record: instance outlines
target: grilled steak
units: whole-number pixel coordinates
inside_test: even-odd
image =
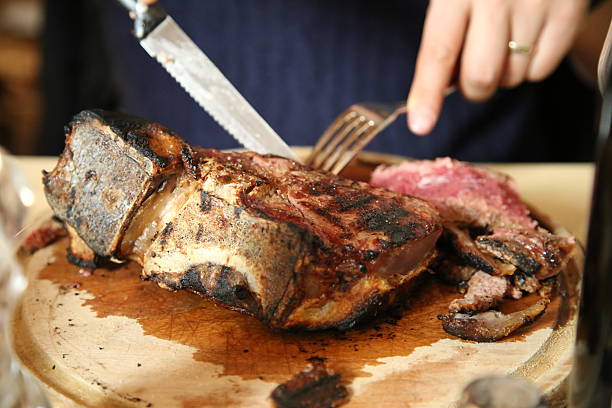
[[[494,311],[478,318],[458,313],[480,311],[493,307],[504,297],[520,298],[523,293],[532,293],[540,288],[540,281],[555,276],[566,265],[575,244],[574,238],[556,236],[538,225],[537,221],[530,217],[528,208],[521,200],[511,180],[507,176],[485,169],[475,167],[447,158],[437,160],[408,162],[392,167],[381,166],[374,171],[371,180],[372,185],[426,199],[437,207],[444,219],[444,232],[439,242],[442,258],[436,262],[436,270],[444,280],[455,283],[462,278],[469,288],[465,297],[452,302],[449,308],[451,315],[443,319],[445,329],[453,334],[474,340],[495,339],[508,334],[522,325],[518,316],[531,316],[524,321],[531,321],[549,304],[544,300],[524,313],[517,313],[511,318]],[[487,326],[496,327],[489,332],[490,336],[484,336]]]
[[[171,290],[185,289],[211,297],[228,307],[257,317],[272,327],[314,329],[350,327],[361,318],[381,310],[412,285],[436,254],[435,244],[442,230],[438,212],[425,201],[310,169],[284,158],[253,153],[224,153],[210,149],[192,148],[163,126],[125,115],[96,110],[82,112],[74,118],[67,130],[66,147],[55,169],[44,176],[45,194],[56,215],[66,223],[71,240],[68,258],[79,265],[94,267],[104,260],[133,260],[142,264],[142,275]]]
[[[349,393],[345,386],[340,384],[341,379],[340,375],[328,368],[325,363],[325,359],[317,357],[312,357],[308,359],[310,363],[306,369],[296,374],[292,378],[276,387],[271,393],[270,398],[274,408],[336,408],[348,402]]]

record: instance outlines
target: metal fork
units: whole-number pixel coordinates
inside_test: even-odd
[[[390,103],[366,102],[353,105],[339,115],[325,131],[316,144],[306,161],[307,165],[337,174],[377,135],[394,121],[400,115],[406,112],[406,102]]]

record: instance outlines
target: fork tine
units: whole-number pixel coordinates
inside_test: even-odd
[[[316,168],[323,168],[322,166],[330,157],[334,152],[334,150],[340,142],[358,126],[362,118],[355,113],[355,115],[350,115],[348,120],[345,121],[329,138],[328,142],[321,150],[317,156],[313,161],[312,166]]]
[[[331,125],[327,127],[323,134],[319,139],[310,154],[305,163],[306,164],[313,167],[317,167],[313,163],[322,151],[328,142],[332,137],[335,134],[347,123],[358,114],[349,108],[340,115],[334,120]]]
[[[353,148],[354,144],[358,142],[365,134],[369,133],[369,130],[376,124],[371,120],[364,120],[360,127],[350,134],[346,136],[344,140],[339,145],[336,149],[333,155],[324,166],[324,170],[330,171],[337,166],[337,162],[343,162],[347,152]]]
[[[363,148],[366,145],[381,131],[376,128],[368,128],[363,134],[365,135],[358,139],[343,155],[336,163],[330,171],[336,175],[340,173]]]
[[[362,102],[351,106],[337,117],[325,131],[311,152],[306,163],[314,168],[330,171],[334,174],[338,174],[370,141],[391,123],[401,114],[406,113],[406,107],[405,102],[391,103],[369,102]]]
[[[393,113],[380,123],[369,128],[369,132],[363,132],[362,137],[356,140],[354,144],[346,151],[343,158],[337,162],[331,171],[334,174],[338,174],[371,140],[389,126],[397,117],[402,111],[400,110]]]
[[[331,142],[329,148],[326,152],[325,159],[320,163],[318,168],[327,171],[333,166],[339,156],[346,147],[347,140],[351,140],[356,135],[363,131],[363,126],[367,119],[361,115],[351,123],[351,125],[343,129],[343,131],[338,133],[334,136],[333,147]]]

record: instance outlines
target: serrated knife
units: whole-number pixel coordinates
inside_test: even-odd
[[[229,133],[246,148],[261,153],[269,153],[300,161],[290,148],[238,91],[214,64],[165,11],[161,7],[155,0],[116,0],[127,9],[134,20],[134,33],[141,45],[151,57],[155,58],[201,107],[206,111]]]

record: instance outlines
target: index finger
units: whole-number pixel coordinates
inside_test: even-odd
[[[408,125],[412,132],[419,135],[425,135],[432,130],[439,115],[446,90],[450,83],[463,42],[469,17],[469,3],[465,0],[458,0],[451,3],[446,0],[431,0],[426,18],[414,76],[408,99]]]

